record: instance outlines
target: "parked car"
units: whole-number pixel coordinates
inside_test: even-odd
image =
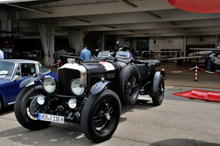
[[[38,60],[43,58],[43,57],[42,53],[43,55],[42,51],[38,50],[32,50],[34,51],[30,52],[30,55],[29,53],[27,57],[30,59],[37,59]]]
[[[54,57],[56,61],[54,62],[59,62],[60,67],[61,66],[66,63],[67,63],[67,58],[65,57],[66,55],[71,56],[75,55],[74,54],[73,50],[74,51],[73,49],[68,49],[69,52],[68,52],[64,49],[60,49],[62,50],[58,50],[55,52],[55,56]]]
[[[19,86],[22,81],[32,77],[35,74],[39,74],[40,71],[42,73],[41,77],[50,76],[56,79],[57,81],[57,75],[55,74],[50,70],[38,63],[38,62],[30,60],[14,59],[3,59],[5,60],[0,60],[0,110],[4,107],[5,107],[11,104],[14,104],[16,98],[19,93],[23,88],[20,88]],[[30,83],[33,84],[34,82]]]
[[[104,61],[99,59],[92,61],[83,62],[80,58],[75,58],[77,63],[67,63],[58,69],[58,82],[52,78],[45,78],[41,85],[37,85],[29,86],[22,90],[16,99],[15,108],[15,114],[18,121],[22,126],[28,129],[33,130],[41,129],[47,127],[52,122],[60,123],[69,122],[73,122],[80,123],[83,132],[87,138],[94,142],[101,142],[109,139],[115,131],[119,122],[121,111],[121,103],[125,105],[131,105],[135,104],[138,98],[139,94],[145,95],[149,94],[152,98],[153,103],[156,107],[162,103],[164,96],[164,79],[163,81],[164,72],[159,70],[157,72],[154,68],[160,65],[160,60],[136,60],[125,57],[130,55],[124,52],[116,55],[118,57],[106,57]],[[106,52],[102,54],[106,56]],[[39,81],[39,77],[35,78]]]
[[[61,59],[59,58],[63,55],[74,55],[74,52],[67,52],[66,50],[62,49],[60,50],[58,50],[55,52],[56,56],[54,56],[58,59]]]

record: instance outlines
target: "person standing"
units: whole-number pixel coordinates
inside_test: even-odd
[[[81,51],[80,55],[80,59],[83,59],[83,61],[87,61],[91,60],[91,52],[88,50],[86,45],[84,43],[83,48],[85,48]]]
[[[130,53],[129,54],[129,58],[132,58],[133,57],[130,51],[130,50],[129,46],[126,50],[126,52]]]
[[[116,52],[118,50],[119,42],[120,41],[117,41],[114,47],[114,52]]]
[[[4,58],[4,53],[1,49],[0,51],[0,60],[3,60]]]

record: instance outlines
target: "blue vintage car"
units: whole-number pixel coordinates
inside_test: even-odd
[[[34,73],[35,74],[43,73],[39,76],[46,77],[44,76],[49,76],[55,78],[57,81],[57,75],[47,68],[42,65],[38,62],[37,61],[20,59],[3,59],[5,60],[0,60],[0,110],[4,107],[14,103],[16,98],[19,93],[23,88],[20,88],[19,86],[22,81],[28,78],[33,77]],[[35,84],[38,84],[38,82],[35,82]],[[34,84],[34,82],[30,83],[33,84]]]

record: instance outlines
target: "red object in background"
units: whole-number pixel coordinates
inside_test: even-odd
[[[220,102],[220,92],[208,91],[201,90],[195,89],[192,90],[183,92],[175,93],[173,93],[173,95],[186,97],[192,99],[199,99],[207,101]]]
[[[170,4],[180,9],[191,12],[200,13],[219,13],[220,11],[220,0],[167,0]]]

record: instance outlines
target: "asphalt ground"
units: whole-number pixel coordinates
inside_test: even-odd
[[[120,122],[112,138],[104,142],[96,144],[87,139],[81,131],[79,124],[67,123],[59,124],[52,123],[48,128],[36,131],[31,131],[22,127],[15,118],[13,106],[9,106],[0,112],[0,145],[4,146],[18,146],[23,145],[27,146],[42,145],[47,146],[74,145],[93,145],[110,146],[114,145],[127,146],[147,146],[145,145],[154,146],[220,146],[220,103],[211,102],[207,102],[199,100],[191,100],[187,98],[172,95],[172,93],[187,91],[193,89],[190,87],[166,86],[164,102],[159,106],[153,106],[149,96],[140,96],[139,99],[135,105],[128,107],[122,106]],[[203,90],[208,90],[219,91],[219,89],[213,89],[203,88]]]

